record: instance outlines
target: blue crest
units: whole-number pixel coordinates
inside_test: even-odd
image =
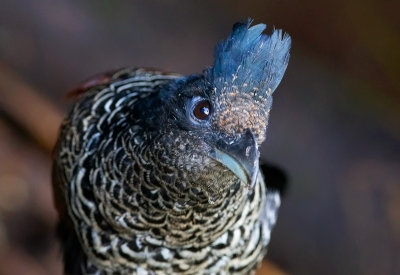
[[[287,67],[290,54],[291,39],[289,35],[285,34],[283,35],[281,30],[274,30],[271,35],[261,34],[266,28],[266,24],[259,24],[250,27],[251,21],[250,19],[245,23],[236,23],[233,28],[232,32],[226,40],[221,42],[216,46],[214,56],[215,59],[213,67],[206,70],[206,78],[220,91],[227,87],[234,86],[239,88],[240,92],[251,93],[266,98],[270,96],[277,87],[281,80]]]

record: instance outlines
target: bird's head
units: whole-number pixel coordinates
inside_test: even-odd
[[[288,63],[291,40],[288,35],[283,35],[281,30],[274,30],[271,35],[262,34],[266,27],[263,23],[250,27],[251,20],[246,23],[237,23],[227,40],[220,42],[215,49],[215,59],[213,67],[206,69],[202,75],[195,75],[177,80],[165,88],[160,94],[163,107],[160,116],[160,124],[163,134],[155,143],[159,148],[158,154],[166,165],[174,167],[181,172],[180,184],[182,188],[199,188],[210,197],[220,194],[232,187],[228,185],[232,182],[242,182],[241,186],[254,186],[258,173],[259,146],[264,141],[272,102],[272,95],[282,78]]]

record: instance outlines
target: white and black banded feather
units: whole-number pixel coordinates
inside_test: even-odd
[[[262,24],[251,27],[249,22],[236,24],[229,38],[216,46],[214,66],[197,75],[184,76],[151,70],[128,68],[97,76],[80,86],[73,94],[78,98],[62,125],[59,139],[54,152],[53,180],[56,205],[60,216],[59,235],[63,243],[65,274],[253,274],[265,254],[280,203],[280,196],[274,185],[267,186],[259,169],[259,147],[264,140],[272,101],[272,94],[282,78],[289,59],[290,37],[277,30],[270,35],[261,34],[266,26]]]
[[[55,172],[60,182],[60,187],[65,193],[68,213],[72,221],[74,230],[68,234],[78,236],[71,239],[79,240],[79,246],[86,256],[80,266],[82,274],[234,274],[247,274],[254,270],[262,258],[269,240],[271,229],[275,222],[280,201],[278,192],[267,193],[261,174],[253,191],[249,193],[246,188],[237,188],[241,184],[234,177],[228,178],[234,183],[228,193],[211,204],[199,190],[193,189],[181,199],[174,187],[164,188],[162,179],[156,175],[172,168],[155,166],[152,160],[151,152],[146,150],[146,137],[141,126],[129,124],[129,113],[122,110],[135,108],[135,104],[139,104],[166,83],[181,76],[158,73],[141,69],[135,70],[128,69],[116,73],[109,84],[89,89],[75,106],[64,123],[61,134],[63,138],[58,142]],[[129,141],[125,140],[124,135],[129,135]],[[116,130],[128,127],[127,131]],[[173,175],[177,171],[170,171]],[[186,200],[186,204],[179,203]]]

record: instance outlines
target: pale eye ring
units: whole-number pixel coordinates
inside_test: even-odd
[[[192,109],[191,113],[192,117],[199,121],[204,121],[208,119],[212,113],[212,106],[209,100],[201,98],[196,99],[198,100],[194,100]]]

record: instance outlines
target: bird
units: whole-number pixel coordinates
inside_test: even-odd
[[[55,204],[59,217],[57,233],[61,243],[65,274],[253,274],[265,255],[280,204],[279,190],[268,183],[268,175],[262,175],[259,162],[259,148],[265,139],[272,102],[272,95],[283,77],[290,57],[291,37],[275,27],[270,35],[265,33],[266,24],[252,25],[252,19],[235,23],[228,38],[219,42],[215,48],[213,65],[196,74],[186,76],[154,69],[130,67],[112,71],[95,76],[82,84],[70,94],[74,99],[74,103],[62,123],[53,155],[52,181]]]

